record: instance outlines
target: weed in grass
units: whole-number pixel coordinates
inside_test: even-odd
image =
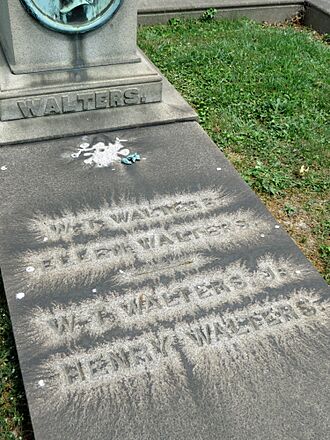
[[[325,278],[328,283],[330,284],[330,245],[322,245],[319,247],[320,257],[324,260],[327,270],[327,274]]]
[[[209,8],[202,14],[201,19],[202,22],[205,22],[213,20],[215,18],[217,11],[215,8]]]
[[[247,170],[243,175],[247,183],[257,190],[273,195],[281,192],[281,191],[289,186],[289,180],[285,173],[281,169],[281,163],[279,162],[275,163],[271,169],[267,166],[266,166],[261,162],[257,160],[255,167]]]
[[[168,24],[171,26],[175,26],[181,24],[181,21],[183,21],[179,18],[174,18],[176,17],[172,18],[168,21]]]
[[[327,43],[330,43],[330,34],[328,33],[326,33],[322,35],[322,40]]]
[[[283,211],[289,216],[291,216],[295,214],[296,212],[296,208],[294,206],[290,205],[286,204],[288,205],[285,205]]]

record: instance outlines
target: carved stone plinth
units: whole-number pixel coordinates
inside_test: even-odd
[[[90,66],[130,63],[138,62],[139,58],[136,52],[137,6],[136,0],[125,0],[114,17],[100,28],[88,33],[72,35],[53,31],[44,26],[27,13],[20,0],[0,0],[0,42],[11,70],[16,74],[20,73],[79,68]]]

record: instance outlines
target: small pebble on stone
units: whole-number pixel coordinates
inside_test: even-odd
[[[20,292],[16,294],[16,298],[20,300],[24,298],[25,297],[25,293],[21,292]]]
[[[26,268],[26,272],[31,273],[35,271],[35,268],[31,266],[30,266]]]

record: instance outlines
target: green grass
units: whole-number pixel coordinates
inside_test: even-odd
[[[320,192],[329,188],[329,178],[326,174],[325,158],[329,162],[330,60],[329,46],[313,38],[310,32],[298,32],[292,28],[279,28],[265,27],[246,20],[234,21],[215,21],[203,23],[192,21],[182,21],[173,26],[158,26],[141,28],[139,35],[139,45],[198,112],[203,126],[210,134],[219,147],[224,150],[230,149],[245,156],[244,173],[247,180],[256,188],[274,194],[289,188],[307,189]],[[310,168],[303,178],[298,173],[303,165]]]
[[[201,124],[221,150],[226,154],[244,178],[263,198],[271,210],[276,196],[276,201],[282,200],[282,214],[273,209],[273,213],[285,224],[286,220],[281,216],[285,213],[284,206],[288,200],[299,198],[296,219],[299,223],[299,216],[306,217],[307,226],[310,230],[304,244],[299,231],[291,231],[293,236],[325,277],[330,281],[329,242],[325,232],[329,229],[325,226],[329,213],[330,172],[330,123],[330,49],[327,43],[310,30],[290,26],[270,27],[244,19],[236,21],[189,21],[173,20],[171,24],[139,28],[139,45],[188,101],[198,112]],[[288,221],[292,223],[292,217],[288,216]],[[314,252],[309,245],[313,242]]]
[[[279,28],[263,26],[246,20],[216,22],[211,19],[203,22],[173,20],[172,25],[141,28],[139,32],[139,44],[167,77],[198,112],[203,126],[216,143],[226,154],[244,178],[259,194],[326,278],[330,281],[329,164],[330,48],[310,31],[291,28]],[[2,293],[0,303],[0,375],[1,383],[0,418],[0,440],[22,439],[27,440],[32,438],[24,395],[20,378],[7,308]]]
[[[2,283],[0,281],[0,439],[3,440],[23,440],[32,440],[30,424],[25,397],[17,357],[7,305],[5,299]]]

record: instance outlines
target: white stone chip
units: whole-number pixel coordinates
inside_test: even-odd
[[[39,387],[44,387],[45,385],[45,381],[43,380],[39,380],[38,383]]]
[[[32,266],[30,266],[26,268],[26,272],[31,273],[35,271],[35,268]]]
[[[4,171],[8,170],[7,169],[7,167],[5,166],[1,166],[1,170]]]
[[[223,169],[219,167],[218,166],[217,171],[221,171]]]
[[[23,299],[25,297],[25,293],[24,292],[20,292],[16,294],[16,298],[19,300]]]

